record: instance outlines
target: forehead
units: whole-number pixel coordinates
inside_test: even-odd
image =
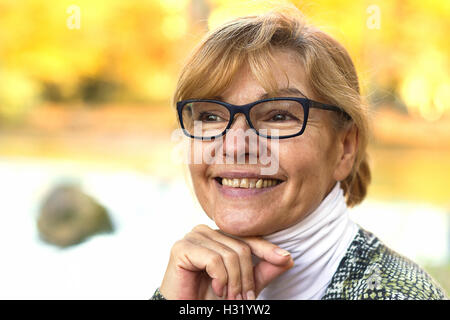
[[[228,100],[249,100],[271,96],[305,96],[311,99],[311,91],[308,84],[307,77],[302,61],[294,51],[276,49],[272,54],[272,61],[267,62],[270,65],[255,66],[248,62],[241,67],[233,76],[230,84],[219,96]],[[274,92],[269,84],[275,85]]]

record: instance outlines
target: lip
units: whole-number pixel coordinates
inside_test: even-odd
[[[280,183],[276,185],[268,187],[260,188],[238,188],[227,186],[220,184],[215,178],[212,179],[214,184],[218,190],[220,194],[226,197],[233,198],[249,198],[253,197],[273,191],[277,190],[284,185],[284,180]],[[224,178],[237,178],[240,176],[234,176],[224,176]],[[241,176],[242,177],[247,177],[251,178],[251,176]],[[258,178],[256,175],[254,178]]]

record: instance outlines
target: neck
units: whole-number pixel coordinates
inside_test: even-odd
[[[321,203],[318,208],[298,223],[288,228],[264,237],[267,240],[290,252],[294,262],[294,267],[281,275],[267,286],[259,295],[259,299],[320,299],[323,295],[348,247],[356,234],[357,230],[356,224],[349,219],[348,210],[339,181]]]

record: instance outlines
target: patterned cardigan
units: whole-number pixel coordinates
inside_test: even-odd
[[[448,299],[443,290],[426,272],[413,262],[385,246],[376,236],[360,227],[358,232],[340,263],[327,288],[322,300],[435,300]],[[156,300],[165,300],[158,288],[151,299]]]

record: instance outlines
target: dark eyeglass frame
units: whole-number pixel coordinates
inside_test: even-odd
[[[190,138],[204,140],[212,140],[225,135],[228,129],[230,129],[236,114],[240,113],[244,114],[248,124],[255,133],[260,136],[271,139],[273,137],[259,133],[257,129],[253,125],[250,119],[250,110],[255,106],[261,103],[265,102],[283,100],[295,101],[299,103],[303,106],[304,114],[304,119],[302,128],[298,133],[284,136],[277,136],[276,139],[285,139],[301,135],[305,130],[309,114],[309,109],[313,108],[337,112],[342,114],[347,120],[352,119],[342,108],[332,105],[326,104],[305,98],[295,97],[275,97],[255,101],[244,105],[235,105],[218,100],[210,99],[193,99],[183,100],[176,103],[179,122],[184,134]],[[202,137],[191,135],[185,128],[183,123],[182,112],[184,106],[189,103],[193,103],[194,102],[208,102],[220,104],[228,110],[230,114],[230,119],[226,127],[223,132],[217,135],[209,137]]]

